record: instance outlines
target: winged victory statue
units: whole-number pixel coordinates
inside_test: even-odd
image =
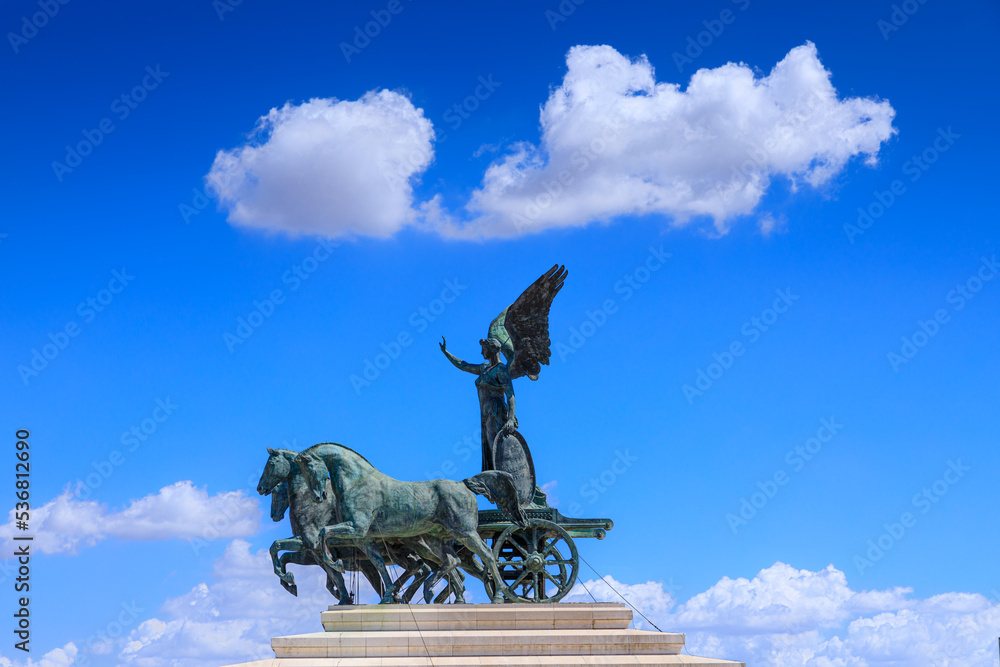
[[[456,368],[475,375],[481,413],[482,470],[506,471],[514,477],[520,506],[547,506],[544,493],[537,487],[533,462],[527,442],[518,430],[513,380],[525,376],[537,381],[542,363],[548,365],[551,356],[548,317],[552,301],[563,285],[568,273],[564,266],[556,265],[541,276],[491,322],[486,338],[479,340],[484,363],[473,364],[460,359],[447,350],[444,336],[440,345],[443,353]]]

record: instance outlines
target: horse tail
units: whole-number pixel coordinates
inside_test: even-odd
[[[513,477],[509,472],[494,470],[489,470],[462,481],[473,493],[484,496],[488,501],[498,506],[511,521],[522,527],[527,527],[526,515],[519,505],[517,491]]]

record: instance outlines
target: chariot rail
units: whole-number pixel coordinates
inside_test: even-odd
[[[574,538],[590,538],[603,539],[613,526],[613,520],[605,518],[590,519],[565,517],[554,507],[533,507],[524,509],[528,525],[524,527],[511,523],[501,510],[480,510],[478,528],[479,535],[490,544],[503,582],[502,592],[507,602],[549,603],[558,601],[570,592],[576,580],[579,568],[579,558]],[[492,595],[491,582],[484,582]]]
[[[524,510],[527,519],[540,519],[549,521],[560,526],[573,537],[605,539],[607,531],[612,529],[614,524],[612,520],[607,518],[592,519],[584,518],[572,518],[562,515],[556,508],[533,508]],[[479,532],[484,539],[500,533],[512,524],[500,510],[479,510]]]

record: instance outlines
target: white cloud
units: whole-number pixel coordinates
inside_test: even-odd
[[[123,509],[111,510],[96,501],[76,499],[69,488],[59,496],[32,511],[31,526],[35,548],[42,553],[76,553],[80,547],[90,547],[107,538],[131,540],[155,540],[176,538],[205,540],[253,535],[260,526],[260,510],[257,498],[246,497],[242,491],[220,493],[210,497],[205,489],[196,487],[189,481],[181,481],[163,488],[156,493],[133,501]],[[12,509],[5,525],[0,526],[0,536],[11,549],[13,544],[12,537],[23,532],[17,530]]]
[[[29,658],[25,663],[18,660],[13,660],[0,655],[0,667],[68,667],[74,664],[78,653],[78,649],[74,643],[70,642],[60,648],[53,649],[42,656],[42,658],[37,662]]]
[[[558,484],[558,480],[552,480],[545,483],[540,486],[541,490],[546,494],[548,504],[553,507],[559,508],[560,504],[560,500],[556,491]]]
[[[424,171],[432,161],[433,126],[405,96],[388,90],[368,93],[355,102],[316,98],[299,105],[288,104],[261,117],[247,145],[218,153],[206,180],[209,188],[228,211],[228,221],[237,225],[303,234],[332,236],[357,235],[388,237],[415,220],[410,179]]]
[[[717,584],[681,604],[655,581],[632,586],[610,579],[610,584],[665,631],[687,632],[687,653],[744,660],[753,665],[799,666],[806,665],[821,667],[929,664],[955,667],[996,666],[996,639],[1000,632],[1000,603],[975,594],[949,593],[925,599],[912,599],[912,589],[898,588],[881,591],[855,591],[848,586],[844,573],[831,566],[819,571],[798,570],[780,562],[759,572],[753,579],[723,577]],[[590,601],[585,586],[598,600],[622,602],[609,586],[599,580],[580,583],[566,601]],[[635,626],[648,628],[638,614]]]
[[[289,566],[298,584],[299,597],[293,597],[281,587],[271,568],[271,560],[266,550],[251,552],[247,541],[234,540],[215,564],[214,583],[201,583],[184,595],[168,600],[161,608],[157,617],[144,621],[123,641],[120,658],[123,662],[141,667],[201,667],[206,664],[228,664],[274,657],[270,647],[270,637],[321,631],[319,615],[334,599],[325,588],[325,577],[318,567]],[[361,600],[367,603],[377,602],[377,598],[366,582],[362,581]]]
[[[840,98],[811,41],[792,49],[766,76],[757,76],[749,65],[732,63],[696,72],[684,90],[677,84],[656,81],[652,64],[643,56],[632,60],[609,46],[574,46],[567,55],[567,74],[540,110],[541,142],[515,144],[508,154],[491,163],[461,214],[447,210],[440,195],[414,203],[411,183],[428,168],[433,158],[433,127],[405,96],[391,91],[370,92],[356,102],[317,98],[297,106],[289,104],[262,117],[247,146],[218,153],[207,180],[234,224],[300,234],[390,236],[410,223],[452,238],[507,237],[554,228],[580,226],[628,215],[662,214],[679,227],[699,217],[712,219],[717,233],[725,233],[735,218],[753,213],[775,177],[789,178],[793,188],[828,184],[855,156],[874,166],[881,146],[897,131],[891,126],[895,112],[888,102],[867,98]],[[757,224],[765,235],[782,225],[766,211]]]
[[[619,594],[623,595],[628,602],[647,616],[667,611],[677,603],[673,591],[673,586],[665,587],[663,583],[652,581],[630,585],[619,582],[609,575],[603,579],[578,582],[564,600],[568,602],[587,602],[595,599],[601,602],[613,602],[620,603],[624,601]],[[636,620],[642,617],[636,614]]]
[[[764,212],[758,216],[757,221],[758,227],[762,235],[766,237],[774,233],[784,231],[786,226],[787,222],[783,216],[776,218],[771,212]]]
[[[452,228],[452,233],[477,236],[505,236],[557,227],[579,226],[625,215],[664,214],[681,226],[697,216],[711,216],[717,231],[724,234],[733,218],[752,213],[777,175],[818,187],[828,182],[856,155],[873,165],[881,144],[892,136],[894,111],[888,102],[862,98],[839,99],[813,43],[793,48],[765,77],[758,78],[747,64],[732,64],[697,71],[684,91],[676,84],[656,82],[652,65],[644,56],[632,61],[609,46],[577,46],[567,55],[567,73],[541,110],[541,145],[519,144],[511,153],[491,165],[468,207],[478,218],[466,227]]]
[[[897,588],[878,591],[857,591],[849,587],[845,574],[831,565],[820,571],[799,570],[779,562],[749,579],[727,577],[681,604],[675,586],[653,581],[629,585],[610,578],[579,583],[565,602],[591,601],[587,588],[598,601],[621,602],[617,590],[662,630],[687,633],[686,653],[746,661],[753,666],[802,667],[874,667],[882,665],[934,664],[943,667],[995,667],[996,638],[1000,633],[1000,601],[991,601],[979,594],[949,593],[924,599],[913,598],[911,588]],[[142,622],[120,645],[119,661],[139,667],[194,667],[206,664],[225,664],[273,657],[269,647],[270,637],[319,631],[319,612],[332,602],[319,568],[291,566],[299,585],[298,599],[283,591],[272,571],[267,550],[251,551],[248,542],[235,539],[215,564],[214,581],[197,585],[186,594],[166,601],[155,617]],[[377,600],[371,589],[362,580],[361,601],[369,604]],[[470,598],[485,599],[477,582],[468,578]],[[635,627],[651,629],[636,613]]]

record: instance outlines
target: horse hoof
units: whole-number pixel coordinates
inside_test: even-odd
[[[282,580],[281,584],[288,592],[297,597],[297,585],[294,583],[289,583]]]

